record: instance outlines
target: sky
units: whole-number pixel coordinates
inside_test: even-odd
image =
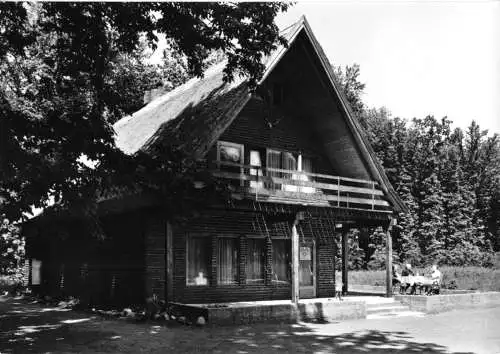
[[[405,1],[384,1],[299,1],[285,13],[278,16],[277,24],[282,28],[298,20],[301,15],[305,15],[314,33],[332,64],[344,66],[356,63],[360,64],[360,81],[366,84],[364,102],[371,107],[387,107],[394,117],[411,118],[423,118],[427,115],[434,115],[437,119],[446,116],[453,121],[454,126],[466,128],[474,118],[482,129],[488,129],[490,133],[500,133],[500,0],[485,1],[479,0]]]

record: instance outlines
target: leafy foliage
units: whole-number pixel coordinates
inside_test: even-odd
[[[180,163],[165,160],[159,161],[146,156],[126,156],[115,147],[112,125],[117,119],[141,107],[143,90],[163,86],[170,89],[192,76],[201,76],[207,63],[214,59],[214,53],[223,53],[227,59],[224,80],[231,80],[236,75],[247,75],[252,86],[263,73],[262,56],[270,53],[280,43],[284,43],[274,22],[275,15],[289,7],[288,3],[178,3],[172,2],[150,3],[48,3],[0,3],[0,126],[0,199],[2,211],[15,221],[32,206],[44,207],[53,199],[59,207],[81,205],[85,214],[91,215],[95,210],[94,202],[99,195],[115,188],[149,188],[153,180],[146,173],[152,170],[161,171],[162,177],[174,184],[176,179],[193,170],[187,156],[172,152],[165,155],[182,159]],[[159,35],[167,38],[170,48],[161,64],[149,65],[142,60],[146,49],[155,49]]]
[[[24,260],[25,250],[25,243],[24,238],[20,236],[19,228],[8,221],[3,215],[0,219],[0,275],[17,275]]]

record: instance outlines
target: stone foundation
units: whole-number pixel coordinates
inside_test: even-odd
[[[299,321],[320,322],[328,322],[340,320],[357,319],[366,318],[366,305],[364,301],[340,301],[332,299],[312,299],[302,301],[296,308],[289,300],[275,301],[264,301],[218,304],[190,305],[179,305],[187,317],[204,316],[209,325],[237,325],[264,322],[287,323],[291,323]]]

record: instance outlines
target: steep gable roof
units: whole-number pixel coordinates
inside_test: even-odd
[[[210,68],[202,78],[194,78],[175,89],[157,98],[131,116],[123,118],[114,125],[117,146],[127,154],[133,154],[141,150],[149,151],[157,144],[169,144],[179,146],[195,157],[203,156],[233,121],[252,96],[245,77],[236,77],[232,83],[224,83],[223,78],[223,70],[225,66],[224,62]],[[264,74],[259,84],[265,80],[284,55],[299,33],[304,32],[311,43],[334,93],[339,102],[349,129],[370,173],[379,184],[396,211],[407,210],[391,185],[381,165],[378,161],[364,133],[334,75],[332,66],[314,35],[304,15],[299,21],[282,31],[281,35],[290,43],[288,47],[280,46],[269,56],[264,59],[265,69]]]

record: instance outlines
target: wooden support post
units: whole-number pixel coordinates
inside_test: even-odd
[[[348,288],[348,229],[343,229],[342,232],[342,293],[347,296]]]
[[[391,232],[394,219],[391,218],[388,226],[386,232],[386,296],[388,297],[392,297],[392,243],[392,239]]]
[[[173,240],[173,232],[171,223],[167,221],[166,226],[165,249],[165,300],[166,303],[173,301]]]
[[[297,230],[297,221],[294,221],[292,228],[292,303],[297,305],[299,300],[299,238]]]

